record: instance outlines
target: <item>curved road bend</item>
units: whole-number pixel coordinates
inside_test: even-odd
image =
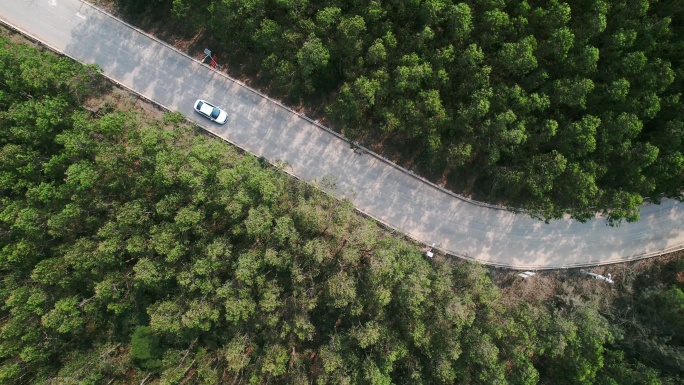
[[[83,63],[97,63],[107,76],[171,110],[178,110],[208,130],[250,152],[268,159],[286,161],[290,166],[288,171],[304,180],[331,178],[337,180],[336,195],[349,198],[358,209],[384,223],[428,244],[437,243],[443,251],[489,264],[524,269],[542,269],[606,264],[655,255],[684,248],[684,204],[669,199],[660,205],[648,204],[641,208],[641,221],[611,229],[600,217],[583,224],[566,218],[546,224],[528,217],[468,202],[425,182],[370,154],[357,154],[345,141],[274,102],[216,72],[168,46],[134,29],[117,19],[79,0],[1,0],[0,5],[0,20]],[[193,113],[192,102],[199,97],[215,102],[229,112],[229,121],[225,126],[214,125]]]

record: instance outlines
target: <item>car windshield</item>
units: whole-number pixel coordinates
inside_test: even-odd
[[[212,118],[214,119],[218,118],[218,117],[220,113],[220,109],[216,108],[213,108],[211,115]]]

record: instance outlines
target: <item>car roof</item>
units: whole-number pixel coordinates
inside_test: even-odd
[[[203,102],[201,108],[200,106],[200,111],[205,114],[210,115],[212,113],[214,106],[206,102]]]

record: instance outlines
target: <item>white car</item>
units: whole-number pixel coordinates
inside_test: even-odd
[[[221,124],[225,124],[227,120],[227,113],[219,108],[211,104],[204,100],[199,99],[195,102],[194,106],[194,110],[209,119],[217,123]]]

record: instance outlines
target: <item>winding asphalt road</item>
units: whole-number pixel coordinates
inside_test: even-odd
[[[567,218],[546,224],[526,216],[468,201],[417,177],[369,152],[354,151],[347,142],[328,130],[128,25],[106,13],[79,0],[0,0],[0,21],[83,63],[97,63],[108,77],[171,110],[178,110],[212,133],[250,152],[274,162],[280,160],[289,163],[287,171],[306,181],[337,181],[332,193],[350,199],[358,209],[381,222],[427,244],[437,243],[440,250],[487,264],[523,269],[543,269],[599,265],[658,255],[684,248],[684,204],[669,199],[659,205],[647,204],[641,208],[641,221],[612,228],[600,216],[584,224]],[[229,112],[228,124],[221,126],[210,123],[193,112],[192,102],[199,97],[215,102]]]

